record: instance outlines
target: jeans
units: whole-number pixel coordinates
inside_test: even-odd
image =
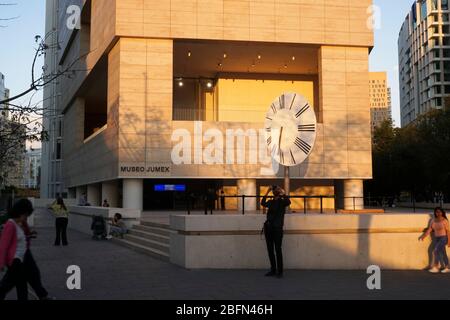
[[[446,246],[448,241],[448,237],[447,236],[444,236],[440,237],[436,237],[435,240],[435,247],[433,252],[434,260],[434,264],[435,266],[441,264],[443,264],[446,268],[449,264],[449,262],[446,250]]]
[[[19,259],[14,259],[14,260],[11,266],[9,266],[7,271],[0,283],[0,301],[5,300],[7,294],[15,287],[17,291],[17,300],[24,301],[28,300],[28,292],[26,275],[25,264]]]
[[[24,262],[25,271],[26,275],[26,279],[40,300],[48,297],[48,293],[42,285],[40,271],[32,255],[30,250],[27,250],[25,255]]]
[[[110,229],[110,235],[115,236],[122,236],[127,233],[127,230],[125,228],[117,226],[111,226]]]
[[[68,245],[67,236],[67,232],[68,218],[56,218],[56,224],[55,222],[56,228],[56,233],[55,246],[59,246],[61,242],[61,237],[62,239],[62,244],[64,245]]]
[[[276,228],[269,226],[265,226],[264,230],[266,241],[267,249],[271,266],[271,271],[274,273],[283,274],[283,259],[282,250],[283,228]]]

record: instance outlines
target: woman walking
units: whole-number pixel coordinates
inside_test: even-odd
[[[434,211],[434,218],[431,222],[429,227],[423,236],[418,239],[422,241],[426,238],[433,232],[435,237],[435,244],[433,252],[433,264],[431,269],[429,269],[429,272],[434,273],[450,273],[448,256],[447,255],[446,248],[447,244],[450,248],[450,243],[449,239],[450,235],[449,230],[449,222],[446,215],[445,211],[441,208],[437,207]],[[445,267],[440,272],[440,264]]]
[[[59,247],[62,239],[62,246],[68,246],[67,236],[68,216],[68,211],[66,207],[62,198],[58,197],[55,203],[51,206],[51,210],[52,210],[56,218],[55,227],[56,225],[56,237],[54,245]]]
[[[27,200],[19,200],[9,211],[9,219],[4,226],[0,241],[0,269],[7,268],[7,271],[0,284],[0,301],[4,300],[7,294],[16,286],[18,300],[28,300],[27,278],[25,264],[25,259],[27,248],[27,240],[25,232],[23,228],[28,217],[33,211],[31,204],[28,204]]]

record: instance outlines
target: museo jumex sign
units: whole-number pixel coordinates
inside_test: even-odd
[[[171,165],[152,165],[148,166],[120,166],[120,174],[125,175],[130,174],[157,175],[166,174],[170,174],[171,172]]]

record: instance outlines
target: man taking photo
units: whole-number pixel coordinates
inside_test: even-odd
[[[271,270],[265,276],[276,276],[281,279],[283,275],[283,268],[282,245],[284,220],[284,216],[286,212],[286,208],[290,206],[291,202],[283,189],[278,186],[273,186],[268,189],[260,204],[267,209],[267,218],[264,224],[264,232],[266,240],[267,248],[271,266]],[[274,196],[272,200],[267,200],[268,195],[272,191]]]

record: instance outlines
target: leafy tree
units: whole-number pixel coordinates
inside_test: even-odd
[[[418,201],[431,201],[436,192],[441,192],[448,198],[450,194],[450,100],[446,99],[444,110],[433,110],[420,117],[413,123],[403,128],[394,128],[391,121],[384,122],[375,130],[373,138],[373,180],[368,182],[366,186],[368,193],[380,195],[398,195],[403,191],[413,192]]]

